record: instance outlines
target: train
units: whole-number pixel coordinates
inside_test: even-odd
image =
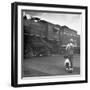
[[[32,19],[28,19],[25,17],[23,17],[23,25],[24,39],[23,44],[24,42],[23,46],[24,44],[24,58],[30,58],[36,56],[46,56],[50,55],[65,54],[65,48],[71,38],[73,39],[76,46],[75,51],[75,53],[80,54],[80,35],[78,35],[76,31],[69,28],[70,27],[65,26],[61,26],[57,24],[54,24],[50,22],[44,20],[40,20],[42,19],[35,17],[30,18]]]

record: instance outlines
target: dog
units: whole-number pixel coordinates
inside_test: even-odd
[[[69,71],[71,66],[71,64],[69,58],[66,58],[64,64],[66,72],[67,71]]]
[[[64,56],[65,60],[64,63],[65,71],[69,72],[67,73],[72,73],[73,69],[72,67],[71,69],[71,63],[68,56]]]

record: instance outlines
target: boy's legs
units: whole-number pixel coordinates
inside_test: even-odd
[[[73,55],[70,55],[69,59],[71,64],[71,68],[73,68]]]

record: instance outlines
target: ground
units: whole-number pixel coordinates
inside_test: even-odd
[[[53,76],[58,75],[73,75],[80,74],[80,56],[79,55],[75,55],[73,61],[74,67],[74,71],[71,73],[67,73],[65,70],[64,66],[64,62],[65,60],[63,56],[59,55],[55,56],[48,56],[36,57],[29,59],[24,59],[23,62],[22,71],[22,75],[23,77],[27,77],[42,76],[51,76],[55,75]]]

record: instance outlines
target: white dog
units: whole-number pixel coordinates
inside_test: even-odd
[[[64,64],[66,72],[68,70],[70,70],[71,64],[69,59],[67,58],[66,57]]]

